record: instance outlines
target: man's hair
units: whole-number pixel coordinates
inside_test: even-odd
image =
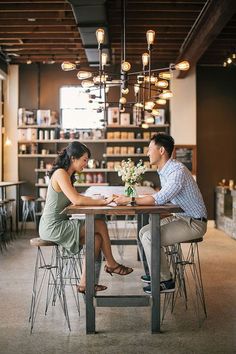
[[[165,133],[161,132],[156,134],[151,138],[151,141],[155,141],[153,142],[160,147],[163,146],[167,152],[169,156],[170,157],[171,157],[174,147],[174,143],[175,143],[173,138],[169,135]]]

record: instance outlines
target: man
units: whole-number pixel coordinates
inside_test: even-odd
[[[117,204],[127,204],[132,202],[138,205],[162,205],[170,202],[181,207],[184,212],[169,216],[161,220],[161,245],[166,246],[185,241],[193,240],[201,237],[205,234],[207,227],[207,214],[203,199],[198,187],[190,172],[182,163],[172,159],[171,157],[174,147],[174,140],[170,135],[163,133],[158,133],[152,137],[149,145],[148,154],[150,160],[150,164],[155,164],[159,167],[157,171],[160,177],[161,187],[159,191],[152,195],[141,197],[132,198],[123,196],[119,196],[114,199]],[[175,284],[171,275],[163,248],[161,249],[161,275],[160,292],[170,292],[175,290]],[[149,269],[150,271],[151,251],[151,240],[150,225],[148,224],[141,229],[139,235],[146,257]],[[141,280],[150,284],[142,289],[147,293],[151,293],[151,289],[150,285],[151,281],[149,275],[143,275]]]

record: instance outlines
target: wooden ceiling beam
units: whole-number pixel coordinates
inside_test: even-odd
[[[164,12],[159,12],[147,11],[146,10],[145,15],[141,12],[137,12],[133,11],[135,12],[129,12],[126,17],[127,24],[131,21],[138,20],[142,20],[148,19],[148,21],[154,21],[165,20],[169,21],[176,20],[184,20],[188,19],[191,20],[195,20],[198,15],[199,12],[171,12],[171,11],[166,13]],[[109,13],[109,18],[112,19],[111,24],[113,21],[119,21],[120,18],[120,24],[121,22],[121,14],[113,13],[113,11],[108,11]]]
[[[1,39],[0,41],[0,45],[8,45],[12,46],[13,45],[17,47],[20,46],[20,47],[24,46],[25,47],[30,46],[32,47],[40,45],[48,45],[52,46],[63,45],[73,45],[83,47],[80,39],[78,38],[72,38],[74,39],[70,39],[64,40],[66,39],[60,40],[61,39],[47,40],[47,41],[40,39],[27,40],[21,41],[17,40]]]
[[[7,4],[11,3],[12,4],[16,4],[20,3],[23,4],[27,3],[32,5],[32,3],[39,3],[41,4],[50,3],[48,4],[52,3],[52,0],[32,0],[34,1],[30,0],[1,0],[1,4]],[[53,0],[53,3],[63,3],[61,4],[65,3],[65,0]]]
[[[131,3],[127,2],[126,9],[126,13],[128,17],[130,12],[144,12],[142,13],[151,12],[200,12],[204,4],[205,3],[193,3],[185,2],[187,3],[179,2],[180,3],[176,2],[174,4],[173,0],[171,3],[161,2],[152,2],[148,3],[148,5],[145,3],[142,4],[138,3]],[[116,13],[116,12],[120,13],[122,8],[118,7],[112,7],[112,12]]]
[[[7,20],[14,19],[24,19],[28,18],[45,19],[57,19],[61,18],[61,12],[57,11],[51,12],[42,12],[34,11],[33,13],[29,14],[30,13],[20,12],[0,12],[0,19],[9,19]],[[73,12],[71,11],[67,11],[65,12],[64,13],[63,18],[70,19],[74,19]]]
[[[0,40],[3,39],[7,39],[5,38],[12,39],[20,40],[29,39],[37,39],[37,38],[42,40],[45,39],[69,39],[73,36],[77,38],[81,38],[79,37],[79,33],[74,32],[72,33],[29,33],[30,34],[23,33],[19,35],[15,34],[1,34],[0,32]]]
[[[11,27],[17,27],[22,26],[27,27],[38,26],[36,27],[44,26],[48,27],[61,26],[76,26],[75,20],[71,19],[61,19],[57,18],[53,19],[36,19],[36,21],[32,22],[27,19],[28,18],[22,19],[1,19],[0,17],[0,27],[6,27],[4,26]]]
[[[7,12],[20,12],[24,13],[35,12],[39,11],[41,12],[45,12],[66,11],[72,11],[70,4],[66,2],[60,3],[55,3],[51,1],[52,2],[46,3],[7,3],[3,4],[1,1],[0,6],[0,12],[6,13]]]
[[[74,33],[78,33],[78,29],[74,26],[67,26],[61,27],[63,26],[45,27],[46,26],[40,27],[35,26],[27,27],[12,27],[0,26],[0,34],[7,33],[19,33],[17,34],[25,33],[29,33],[36,32],[40,34],[41,33],[63,33],[67,32],[68,33],[72,32]]]
[[[189,61],[193,67],[198,61],[207,49],[236,11],[236,0],[216,0],[212,1],[208,0],[204,8],[197,21],[196,21],[181,47],[179,55],[176,61],[180,61],[184,59]],[[188,72],[180,72],[178,78],[185,78]]]

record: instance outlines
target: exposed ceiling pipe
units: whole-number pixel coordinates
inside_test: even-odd
[[[72,9],[81,38],[85,51],[89,65],[92,66],[99,66],[99,54],[98,52],[96,35],[95,33],[97,28],[103,28],[105,32],[105,41],[103,47],[103,52],[107,53],[108,57],[108,64],[110,61],[109,38],[108,37],[108,29],[106,13],[105,0],[68,0],[72,7]]]

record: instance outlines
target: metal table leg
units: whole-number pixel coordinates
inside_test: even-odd
[[[16,204],[15,219],[15,224],[16,232],[18,232],[19,215],[20,205],[20,185],[16,185]]]
[[[95,265],[94,231],[94,215],[86,214],[85,230],[86,242],[86,299],[86,334],[95,334],[95,308],[93,304],[93,301],[95,293],[94,288],[95,272],[95,268],[94,263]]]
[[[152,333],[156,333],[160,332],[160,249],[161,245],[160,232],[160,214],[151,214],[150,218],[152,242],[151,249],[151,282],[152,296],[151,319],[151,327]]]

